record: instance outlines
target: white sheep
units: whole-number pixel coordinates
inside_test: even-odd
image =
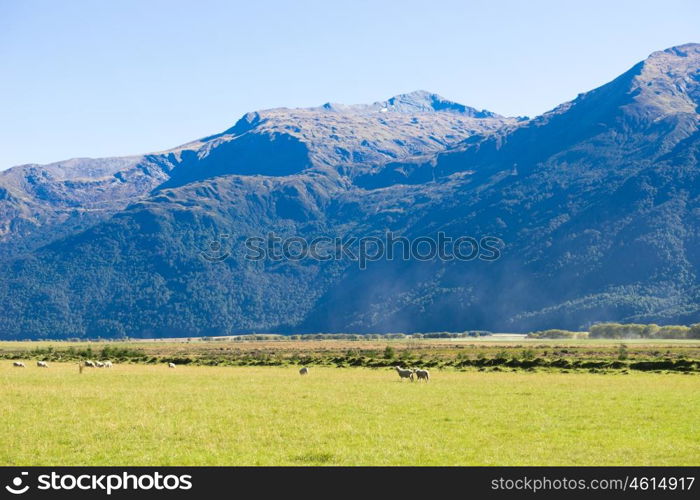
[[[37,367],[44,368],[48,368],[48,364],[44,361],[37,361]]]
[[[87,360],[84,362],[84,366],[86,367],[90,367],[95,368],[95,366],[96,366],[94,362],[89,360]]]
[[[415,374],[416,376],[418,381],[423,380],[425,380],[425,382],[429,382],[430,378],[430,375],[428,370],[422,369],[417,369],[415,370]]]
[[[414,381],[414,374],[413,370],[407,369],[402,369],[401,367],[397,366],[395,368],[400,377],[401,380],[405,378],[412,380],[410,382]]]
[[[309,374],[309,370],[308,367],[302,367],[299,371],[300,375],[307,375]]]
[[[170,368],[174,368],[177,366],[174,363],[170,362],[169,364],[168,362],[168,367]]]
[[[22,362],[13,362],[13,366],[15,367],[19,367],[24,368],[25,366],[26,365]]]
[[[111,368],[113,367],[113,363],[111,361],[107,361],[104,363],[104,367],[107,368]]]
[[[105,364],[99,361],[98,360],[95,364],[97,368],[104,368]]]

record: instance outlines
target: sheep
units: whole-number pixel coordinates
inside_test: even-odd
[[[412,383],[414,380],[414,374],[413,370],[407,369],[402,369],[401,367],[397,366],[395,368],[400,377],[401,380],[405,378],[406,378],[410,379]]]
[[[94,362],[89,360],[87,360],[84,362],[84,366],[86,367],[90,367],[95,368],[95,366],[96,366]]]
[[[168,364],[169,369],[170,368],[174,368],[177,366],[174,363],[170,362]]]
[[[13,362],[13,365],[14,367],[25,368],[25,364],[22,362]]]
[[[104,363],[104,367],[107,368],[111,368],[113,367],[113,363],[111,361],[107,361]]]
[[[98,360],[95,364],[97,368],[104,368],[105,364],[99,361]]]
[[[44,361],[37,361],[37,367],[44,368],[48,368],[48,364]]]
[[[304,376],[309,374],[309,370],[308,367],[302,367],[299,371],[300,375]]]
[[[423,380],[427,383],[430,379],[430,375],[428,370],[422,369],[417,369],[415,370],[415,374],[416,376],[418,381]]]

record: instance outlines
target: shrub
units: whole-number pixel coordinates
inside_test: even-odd
[[[689,338],[689,334],[692,328],[685,326],[673,325],[669,325],[660,327],[656,333],[656,338],[671,339],[682,339]]]
[[[531,349],[526,349],[522,351],[522,359],[525,360],[530,360],[535,358],[535,352]]]
[[[588,337],[587,332],[580,332],[556,329],[550,329],[542,331],[532,332],[527,335],[527,338],[552,339],[563,339],[584,338]]]
[[[413,359],[414,357],[413,353],[408,350],[403,350],[400,354],[399,358],[403,361],[409,361]]]
[[[700,339],[700,323],[696,323],[696,324],[691,325],[688,332],[688,338],[696,339]]]
[[[691,338],[692,332],[692,327],[676,325],[659,326],[655,324],[631,324],[609,323],[600,323],[590,327],[590,338],[611,338],[615,339],[648,338],[678,339]]]
[[[627,360],[629,357],[629,353],[626,345],[622,344],[621,344],[618,351],[618,360]]]

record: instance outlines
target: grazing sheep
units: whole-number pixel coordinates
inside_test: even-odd
[[[90,367],[95,368],[96,365],[95,364],[93,361],[88,360],[84,362],[84,366],[86,367]]]
[[[395,368],[400,377],[401,380],[405,378],[407,378],[411,380],[411,382],[414,381],[414,374],[413,370],[407,369],[402,369],[401,367],[397,366]]]
[[[13,362],[13,366],[15,367],[19,367],[24,368],[25,366],[26,365],[22,362]]]
[[[308,367],[302,367],[299,371],[300,375],[307,375],[309,374],[309,370]]]
[[[107,368],[112,368],[113,364],[111,361],[107,361],[104,363],[104,367]]]
[[[428,370],[422,369],[416,369],[415,372],[418,381],[423,380],[427,381],[428,383],[430,379],[430,375]]]
[[[102,368],[106,365],[104,363],[97,361],[95,364],[97,368]]]
[[[37,367],[46,368],[48,368],[48,364],[46,362],[42,361],[37,361]]]
[[[169,364],[168,362],[168,367],[170,368],[174,368],[177,366],[174,363],[170,362]]]

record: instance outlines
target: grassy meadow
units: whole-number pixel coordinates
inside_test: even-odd
[[[39,369],[28,356],[27,368],[14,368],[8,359],[0,360],[0,431],[0,465],[520,465],[700,465],[700,376],[694,372],[612,371],[608,373],[553,370],[432,369],[430,384],[402,382],[390,368],[312,366],[310,376],[299,377],[296,366],[204,366],[193,364],[170,369],[164,364],[117,363],[113,369],[87,369],[79,375],[76,362],[53,362],[48,369]]]

